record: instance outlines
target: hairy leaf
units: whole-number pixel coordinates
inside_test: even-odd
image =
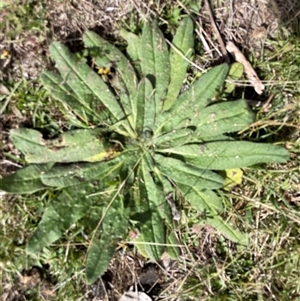
[[[167,110],[172,106],[178,95],[181,89],[183,82],[186,77],[186,72],[189,65],[189,61],[192,57],[194,44],[193,29],[193,22],[190,17],[186,17],[182,19],[182,20],[176,32],[172,42],[172,46],[170,49],[170,69],[171,71],[170,76],[170,80],[164,106],[164,109]]]
[[[148,211],[143,213],[147,215],[147,220],[144,220],[140,228],[140,235],[137,241],[138,242],[137,247],[141,247],[147,255],[151,260],[159,260],[164,250],[164,245],[166,242],[166,232],[164,224],[160,211],[162,208],[162,211],[165,206],[165,200],[162,188],[161,186],[155,184],[152,178],[146,159],[143,159],[141,163],[141,170],[140,168],[142,182],[141,180],[139,180],[140,200],[141,206],[144,207],[148,203],[147,207]]]
[[[228,239],[241,245],[247,246],[249,243],[249,239],[248,235],[237,230],[236,230],[220,216],[216,215],[211,218],[207,218],[204,222],[204,223],[213,227]]]
[[[90,31],[86,31],[83,36],[83,40],[87,48],[98,47],[100,52],[98,56],[107,58],[113,65],[116,69],[116,70],[120,75],[124,82],[129,95],[133,95],[137,86],[137,80],[136,75],[131,63],[121,51],[107,41],[102,38],[94,32]]]
[[[216,193],[211,190],[207,189],[198,189],[198,187],[185,185],[180,183],[177,184],[177,185],[181,191],[184,198],[194,207],[199,211],[205,211],[211,214],[215,215],[222,211],[223,208],[222,203],[220,199],[216,194]]]
[[[192,143],[201,143],[211,141],[224,141],[235,140],[229,136],[223,135],[211,135],[203,137],[199,134],[198,136],[195,127],[191,126],[192,127],[176,129],[156,137],[154,137],[153,141],[155,145],[157,150],[168,148],[170,148]]]
[[[222,204],[220,199],[213,191],[209,190],[198,190],[193,187],[179,185],[179,187],[182,192],[185,199],[198,211],[203,213],[203,219],[201,223],[205,225],[209,225],[213,227],[220,232],[227,238],[234,242],[236,242],[244,245],[248,245],[248,239],[247,235],[235,230],[227,223],[223,219],[220,215],[219,215],[222,209]]]
[[[109,121],[109,115],[107,111],[105,106],[96,101],[93,95],[88,93],[83,97],[77,97],[73,92],[72,88],[68,86],[60,75],[53,72],[45,71],[41,74],[40,79],[44,87],[48,90],[52,97],[56,99],[69,106],[76,115],[81,117],[81,119],[85,119],[85,122],[91,122],[96,124]]]
[[[23,168],[19,170],[13,174],[1,179],[0,180],[0,189],[9,193],[20,194],[31,194],[35,192],[46,188],[46,186],[42,183],[41,179],[41,175],[42,175],[52,169],[53,164],[45,164],[41,165],[31,165]]]
[[[193,207],[204,215],[203,220],[201,223],[206,225],[210,225],[220,232],[227,238],[234,242],[246,245],[248,244],[248,236],[234,229],[219,215],[222,208],[222,204],[220,199],[213,191],[209,190],[203,190],[201,191],[194,188],[196,187],[191,187],[180,185],[178,186],[182,192],[184,197],[191,205]]]
[[[41,175],[41,180],[43,184],[48,186],[61,188],[81,184],[81,183],[95,179],[97,180],[101,180],[109,176],[114,175],[116,176],[119,170],[124,162],[123,158],[118,157],[109,161],[93,163],[77,163],[65,165],[57,165],[53,167],[50,171],[45,173]]]
[[[180,183],[191,186],[195,186],[208,189],[216,189],[222,187],[224,182],[223,178],[219,175],[211,171],[198,168],[197,166],[185,163],[179,160],[158,155],[155,156],[155,161],[159,164],[158,167],[161,173],[167,177],[171,179],[176,183]]]
[[[191,127],[189,128],[183,128],[176,130],[170,131],[154,137],[154,143],[158,148],[162,148],[178,146],[190,142],[195,135],[195,129]]]
[[[115,147],[107,142],[103,137],[102,130],[98,129],[93,130],[87,129],[75,130],[63,133],[59,138],[50,140],[43,139],[41,133],[32,129],[21,128],[19,129],[14,129],[10,131],[10,138],[16,146],[25,156],[25,160],[29,163],[37,163],[60,162],[66,163],[73,162],[94,162],[108,160],[118,155],[119,153]]]
[[[27,252],[33,254],[40,251],[47,246],[59,239],[67,229],[68,229],[82,217],[85,215],[90,205],[89,198],[86,198],[88,194],[99,191],[100,187],[98,182],[94,182],[93,184],[87,184],[79,185],[70,189],[64,189],[59,195],[56,200],[52,201],[44,213],[41,221],[39,224],[37,229],[31,237],[27,245]]]
[[[160,127],[163,123],[166,129],[174,129],[184,127],[189,124],[193,117],[198,115],[207,105],[211,103],[212,99],[219,93],[222,87],[228,71],[229,67],[226,63],[221,65],[213,68],[205,74],[200,77],[195,83],[191,85],[189,89],[181,94],[176,101],[169,111],[165,111],[162,115],[157,124]]]
[[[155,92],[156,112],[161,112],[163,104],[163,100],[166,95],[167,89],[170,79],[170,66],[168,48],[164,37],[162,33],[155,22],[147,22],[144,26],[141,39],[142,48],[140,48],[140,52],[139,54],[141,69],[144,77],[147,77],[155,88]]]
[[[155,108],[154,91],[150,81],[146,78],[143,78],[139,84],[139,85],[136,97],[137,111],[136,129],[139,134],[145,133],[147,131],[152,131],[155,120]]]
[[[139,55],[141,47],[141,38],[138,36],[134,34],[123,29],[121,29],[120,32],[121,36],[126,40],[128,45],[127,46],[126,51],[134,68],[137,72],[137,75],[140,79],[142,75],[141,67],[140,66]]]
[[[92,97],[94,101],[105,106],[117,121],[125,117],[122,109],[113,94],[108,88],[101,78],[87,65],[85,61],[76,59],[76,57],[63,45],[57,42],[53,42],[50,46],[50,53],[53,59],[56,63],[56,66],[60,73],[63,79],[63,83],[67,84],[71,88],[72,92],[80,102],[84,102],[87,97],[90,101]]]
[[[255,120],[253,112],[249,109],[247,104],[245,100],[238,100],[238,101],[218,103],[207,107],[202,110],[198,115],[191,119],[190,123],[197,127],[197,137],[202,138],[216,136],[224,133],[235,132],[245,128]]]
[[[133,67],[130,62],[122,52],[117,48],[105,40],[95,33],[91,31],[87,31],[83,36],[83,40],[87,48],[91,48],[93,49],[98,48],[97,55],[95,59],[95,63],[100,67],[103,59],[109,62],[110,64],[115,70],[117,74],[111,81],[111,84],[120,96],[121,100],[121,104],[125,112],[129,119],[133,120],[133,118],[129,117],[135,109],[136,104],[132,98],[137,88],[137,78]]]
[[[166,225],[171,229],[173,228],[173,221],[174,219],[179,220],[180,218],[180,214],[176,207],[176,205],[174,202],[170,202],[168,199],[170,196],[170,194],[173,194],[174,188],[171,184],[168,178],[164,177],[163,175],[156,166],[154,166],[153,170],[153,174],[154,176],[154,173],[157,178],[156,184],[159,188],[158,193],[161,195],[163,192],[163,195],[159,197],[164,198],[164,201],[159,204],[159,212]]]
[[[178,259],[179,255],[180,255],[179,242],[177,238],[176,234],[173,230],[168,236],[167,239],[167,243],[168,245],[166,249],[167,254],[169,255],[171,259],[175,260]]]
[[[257,143],[245,141],[223,141],[219,142],[211,142],[199,144],[192,144],[160,150],[157,152],[179,156],[186,162],[196,165],[200,168],[206,169],[221,170],[250,166],[258,163],[269,162],[282,163],[287,161],[289,157],[289,152],[285,149],[279,146],[263,143]]]
[[[249,244],[248,243],[248,236],[234,229],[219,215],[222,210],[222,204],[220,199],[213,191],[209,190],[199,190],[194,187],[185,186],[180,184],[178,185],[184,197],[191,205],[193,207],[204,215],[201,224],[208,225],[212,226],[221,233],[227,238],[234,242],[245,245]]]
[[[91,284],[95,282],[98,277],[102,276],[107,269],[108,266],[117,246],[117,244],[125,234],[127,230],[128,220],[128,211],[125,207],[124,209],[123,198],[119,195],[111,204],[104,213],[105,214],[92,242],[92,244],[89,250],[86,265],[86,275],[88,283]]]

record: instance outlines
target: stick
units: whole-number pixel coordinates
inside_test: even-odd
[[[214,30],[216,35],[217,35],[217,39],[220,45],[222,53],[226,62],[229,64],[230,64],[230,59],[226,49],[225,45],[218,29],[215,23],[213,14],[211,9],[210,4],[208,0],[205,0],[205,3],[208,11],[211,24]]]
[[[258,94],[262,94],[263,91],[265,87],[264,86],[259,78],[257,74],[251,65],[247,60],[243,54],[236,46],[233,42],[228,42],[226,46],[226,49],[234,56],[236,61],[242,64],[244,68],[244,72],[246,76],[250,82],[253,86],[255,90]]]

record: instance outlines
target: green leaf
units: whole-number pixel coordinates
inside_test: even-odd
[[[224,181],[223,189],[229,191],[237,185],[242,184],[243,172],[240,168],[234,168],[232,169],[226,169],[225,171],[226,177]]]
[[[121,196],[118,196],[107,209],[104,217],[101,224],[96,233],[91,246],[88,253],[86,264],[86,275],[88,283],[91,284],[95,282],[98,277],[102,276],[107,269],[111,259],[113,256],[118,242],[125,234],[127,230],[128,222],[128,210],[124,208],[123,199]]]
[[[154,91],[150,81],[146,78],[143,78],[139,84],[139,85],[136,97],[137,108],[137,112],[136,129],[139,134],[141,134],[147,131],[152,131],[155,119],[155,108]]]
[[[105,106],[116,120],[120,120],[125,116],[123,111],[112,92],[108,88],[108,87],[98,75],[88,66],[84,60],[79,60],[63,45],[57,42],[53,42],[50,46],[50,52],[51,56],[56,63],[56,66],[60,73],[63,79],[63,83],[68,85],[78,100],[84,103],[86,98],[90,100],[92,99],[100,104]]]
[[[155,161],[159,164],[158,167],[161,173],[165,176],[171,179],[176,183],[181,183],[190,186],[195,186],[208,189],[216,189],[222,187],[224,182],[223,178],[219,175],[211,171],[198,168],[199,167],[189,164],[187,164],[179,160],[158,155],[155,156]]]
[[[197,14],[203,6],[203,1],[201,0],[191,0],[193,1],[189,2],[187,8],[188,8],[190,12],[195,13]]]
[[[193,144],[159,150],[156,152],[179,156],[186,162],[192,164],[196,165],[200,168],[206,169],[221,170],[244,167],[266,162],[283,163],[289,159],[289,152],[285,149],[279,146],[263,143],[257,143],[245,141],[222,141],[220,142],[211,142],[199,144]]]
[[[81,116],[82,119],[87,119],[84,121],[95,123],[95,124],[108,121],[109,117],[108,111],[106,109],[99,101],[95,101],[95,98],[90,94],[86,94],[86,97],[77,97],[73,92],[72,88],[65,84],[63,79],[60,75],[53,72],[44,71],[41,75],[40,79],[43,85],[48,91],[51,96],[52,97],[60,101],[70,107],[77,116]]]
[[[242,76],[244,71],[243,65],[240,63],[236,62],[232,64],[229,71],[227,79],[227,82],[225,86],[225,91],[223,92],[230,93],[235,89],[236,84],[230,81],[235,81],[241,79]]]
[[[123,29],[120,30],[120,35],[126,40],[128,45],[127,46],[126,51],[128,55],[133,66],[137,72],[137,74],[141,79],[142,73],[140,63],[140,59],[139,55],[141,47],[141,38],[138,36],[134,34]]]
[[[220,212],[221,212],[223,208],[222,203],[220,199],[216,194],[216,193],[211,190],[205,189],[198,189],[198,187],[185,185],[180,183],[177,183],[177,185],[181,191],[184,198],[194,207],[199,211],[207,211],[209,214],[216,215]]]
[[[167,239],[167,243],[168,245],[166,249],[167,254],[169,255],[171,259],[175,260],[178,259],[179,255],[180,255],[179,242],[176,235],[174,231],[173,231],[168,235]]]
[[[99,56],[104,57],[113,64],[122,79],[123,79],[129,95],[133,95],[137,87],[137,80],[135,72],[132,66],[130,61],[126,57],[120,50],[102,38],[94,32],[90,31],[86,31],[83,37],[83,41],[86,47],[89,48],[98,47],[100,51]]]
[[[184,17],[179,26],[173,39],[172,44],[173,45],[170,49],[170,71],[171,69],[170,77],[170,81],[167,94],[164,105],[164,109],[167,110],[172,106],[178,95],[181,89],[183,82],[186,77],[186,71],[189,65],[189,61],[192,57],[194,45],[193,28],[193,21],[188,17]]]
[[[223,85],[225,79],[227,75],[229,67],[226,63],[218,66],[214,67],[209,71],[192,84],[189,89],[181,94],[176,101],[169,111],[165,111],[162,115],[157,123],[158,129],[163,123],[166,129],[172,130],[177,128],[184,127],[196,116],[205,108],[220,91]]]
[[[27,245],[27,252],[34,254],[38,252],[47,246],[59,239],[63,234],[67,230],[83,216],[85,215],[90,205],[88,194],[99,191],[99,184],[96,180],[93,184],[85,184],[63,190],[58,196],[56,200],[52,201],[44,213],[42,219],[33,235],[31,236]]]
[[[161,149],[170,148],[187,144],[194,143],[201,143],[209,141],[226,141],[234,139],[224,135],[211,135],[204,137],[198,136],[195,127],[191,126],[191,127],[176,129],[172,131],[153,137],[153,142],[157,149]]]
[[[248,236],[234,229],[227,223],[224,220],[219,214],[222,210],[222,203],[220,199],[213,191],[209,190],[199,190],[194,187],[190,187],[179,184],[179,187],[184,197],[196,210],[205,214],[205,217],[201,224],[209,225],[213,226],[217,230],[223,235],[227,238],[234,242],[245,245],[249,244],[248,243]]]
[[[249,239],[248,235],[237,230],[236,230],[220,216],[216,215],[211,218],[207,218],[204,222],[204,223],[213,227],[228,239],[232,241],[240,244],[246,246],[249,244]]]
[[[190,123],[197,126],[196,132],[198,137],[202,138],[220,135],[220,134],[234,132],[241,130],[245,128],[252,123],[255,119],[255,115],[249,108],[245,100],[241,99],[236,101],[219,103],[214,104],[207,107],[202,110],[196,117],[191,119]]]
[[[141,69],[144,77],[147,77],[150,81],[155,89],[155,101],[157,106],[156,111],[157,113],[161,111],[163,104],[163,100],[166,95],[167,89],[170,79],[170,72],[169,53],[167,45],[164,37],[162,33],[155,22],[147,22],[144,26],[141,39],[141,43],[142,47],[139,54]]]
[[[143,220],[140,229],[140,234],[137,240],[137,247],[142,249],[140,250],[146,253],[149,258],[154,261],[159,260],[165,248],[166,238],[166,231],[164,223],[160,211],[164,209],[166,204],[166,200],[165,200],[162,187],[154,182],[149,170],[148,163],[146,159],[142,159],[140,170],[140,174],[142,181],[140,179],[138,185],[139,185],[140,197],[139,204],[140,202],[140,208],[147,206],[147,211],[142,212],[147,215],[147,220]]]
[[[31,165],[23,168],[19,170],[13,174],[6,177],[0,180],[0,189],[9,193],[20,194],[31,194],[35,192],[46,188],[44,184],[42,183],[41,179],[41,175],[47,172],[52,168],[53,164],[46,164],[42,165]]]
[[[154,143],[156,147],[161,148],[172,147],[182,145],[189,142],[192,138],[194,135],[195,129],[191,127],[192,128],[182,128],[178,129],[168,132],[162,134],[154,137]]]
[[[220,199],[213,191],[209,190],[199,190],[195,187],[190,187],[179,184],[178,186],[182,193],[184,197],[196,210],[205,214],[205,217],[201,224],[209,225],[213,226],[217,230],[223,235],[227,238],[234,242],[245,245],[249,244],[248,243],[248,236],[234,229],[219,215],[222,210],[222,203]]]
[[[205,218],[203,219],[202,224],[214,226],[213,227],[217,230],[223,235],[227,238],[234,242],[246,245],[248,244],[248,236],[238,231],[233,229],[229,224],[225,222],[223,218],[218,215],[222,209],[222,204],[220,199],[213,191],[209,190],[198,190],[193,187],[189,187],[181,185],[178,186],[182,192],[184,197],[196,210],[205,214]]]
[[[111,85],[117,90],[118,90],[122,101],[122,106],[128,117],[134,111],[135,105],[132,98],[136,91],[138,83],[137,82],[137,78],[133,67],[131,63],[121,51],[117,48],[105,40],[95,33],[91,31],[87,31],[83,36],[84,45],[88,48],[99,48],[98,57],[95,58],[95,63],[101,67],[101,60],[104,58],[111,63],[111,64],[116,70],[117,76],[111,81]],[[98,58],[100,59],[98,62]]]
[[[50,140],[44,140],[41,133],[32,129],[21,128],[19,129],[14,129],[10,131],[10,137],[17,148],[20,151],[25,155],[25,160],[29,163],[37,163],[60,162],[66,163],[73,162],[96,162],[111,159],[119,154],[117,148],[109,143],[103,138],[103,131],[100,129],[85,129],[69,131],[62,134],[59,138]]]
[[[174,188],[171,184],[169,180],[169,179],[164,176],[163,175],[156,166],[154,166],[153,171],[158,180],[158,181],[155,182],[158,188],[158,192],[161,194],[160,198],[164,198],[164,201],[160,203],[159,212],[160,213],[162,220],[163,218],[165,224],[167,225],[169,229],[173,229],[173,223],[174,219],[178,220],[178,217],[180,220],[180,212],[177,210],[176,205],[174,202],[169,202],[168,199],[167,199],[170,193],[173,194]]]
[[[109,161],[93,163],[81,163],[62,165],[55,165],[50,171],[46,172],[41,175],[41,180],[44,185],[61,188],[80,184],[93,179],[100,180],[112,175],[116,175],[119,170],[124,162],[124,158],[118,157],[114,159]]]

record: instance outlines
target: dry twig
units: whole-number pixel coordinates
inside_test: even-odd
[[[215,23],[214,18],[210,5],[209,0],[205,0],[205,2],[209,16],[211,24],[214,30],[221,48],[222,53],[226,62],[229,64],[230,64],[230,59],[226,49],[225,45],[218,29]]]
[[[244,72],[246,76],[253,86],[255,90],[258,94],[262,94],[263,90],[264,90],[264,86],[251,65],[240,50],[239,50],[233,42],[228,42],[226,46],[226,49],[234,56],[236,61],[242,64],[244,68]]]

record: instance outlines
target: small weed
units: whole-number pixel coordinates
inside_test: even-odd
[[[300,143],[299,136],[299,101],[300,97],[298,68],[300,61],[299,41],[297,36],[290,36],[283,39],[278,38],[267,42],[259,57],[250,59],[258,71],[266,86],[266,94],[261,98],[262,103],[255,109],[258,120],[234,138],[262,142],[275,143],[286,147],[290,151],[291,159],[287,164],[279,163],[239,169],[243,172],[242,183],[228,190],[220,189],[217,194],[224,208],[218,215],[227,223],[241,232],[249,234],[249,243],[246,249],[229,240],[213,227],[205,225],[205,221],[214,216],[207,210],[196,210],[176,191],[176,205],[181,215],[181,222],[176,229],[176,235],[180,242],[181,257],[175,263],[175,278],[174,285],[167,289],[166,299],[180,301],[187,300],[268,300],[281,301],[300,300],[299,251],[299,184]],[[47,269],[51,270],[54,295],[51,300],[80,300],[89,296],[86,292],[97,290],[95,286],[87,286],[83,264],[86,259],[86,250],[90,245],[94,230],[98,225],[103,209],[97,201],[91,203],[84,217],[72,225],[50,246],[45,247],[35,256],[29,257],[25,251],[25,245],[35,231],[40,220],[47,209],[60,195],[60,189],[52,189],[24,196],[6,195],[0,203],[1,221],[0,245],[1,269],[3,273],[0,286],[0,298],[9,291],[13,292],[20,288],[20,281],[25,271],[36,265],[47,274]],[[12,91],[8,99],[5,95],[1,104],[2,112],[16,115],[19,121],[25,118],[27,126],[39,128],[45,138],[56,138],[63,132],[80,128],[88,129],[95,124],[80,110],[70,110],[70,107],[53,101],[41,86],[23,80],[6,85]],[[179,13],[187,14],[186,7],[198,14],[200,1],[176,1],[154,1],[156,5],[150,6],[151,10],[143,4],[145,15],[132,14],[127,29],[137,35],[141,33],[143,17],[157,13],[161,19],[160,23],[170,39],[180,22]],[[23,8],[18,5],[10,6],[7,2],[3,8],[10,23],[9,34],[11,41],[25,30],[32,30],[41,35],[41,39],[47,35],[46,18],[47,12],[43,4],[29,1]],[[28,289],[22,286],[22,297],[28,300],[44,300],[41,289],[45,282],[41,282],[37,287]],[[256,100],[257,95],[243,91],[243,97]],[[112,179],[108,191],[115,191],[115,179]],[[0,29],[7,31],[6,27],[0,14]],[[109,88],[116,88],[116,96],[123,92],[116,85]],[[217,1],[216,7],[223,7],[226,1]],[[139,68],[139,59],[131,62],[135,68]],[[221,95],[220,100],[225,100],[233,94]],[[188,79],[188,86],[192,86],[196,79]],[[135,220],[130,220],[130,226],[135,225]],[[128,259],[122,258],[122,264],[126,263]],[[105,190],[97,194],[101,198]],[[103,107],[95,109],[98,114]],[[123,241],[121,246],[129,246]],[[295,23],[297,31],[300,25]],[[23,156],[19,162],[24,163]],[[125,141],[120,141],[122,147]],[[124,191],[129,191],[126,185]],[[196,51],[203,52],[197,47]],[[12,294],[8,298],[13,299]]]

